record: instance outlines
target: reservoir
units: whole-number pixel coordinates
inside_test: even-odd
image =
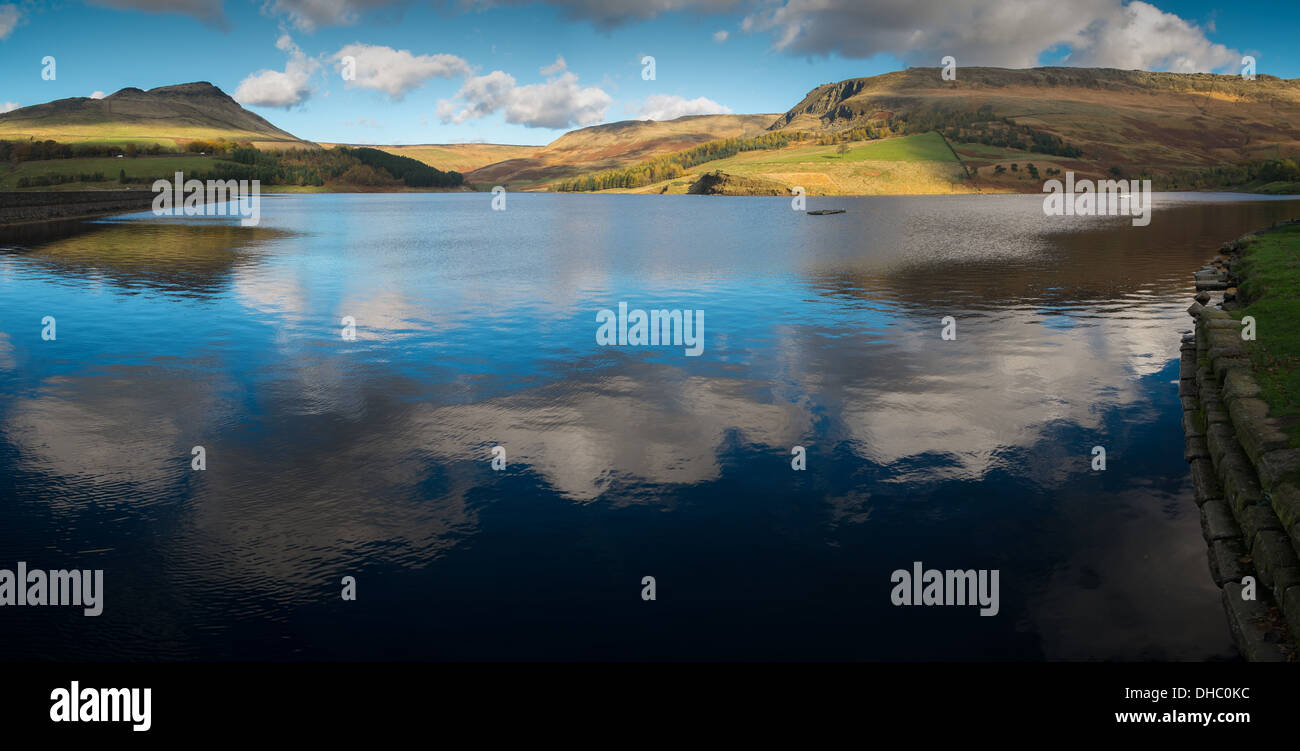
[[[509,194],[507,211],[492,211],[490,194],[262,195],[260,223],[133,214],[0,243],[0,568],[103,570],[102,614],[87,619],[78,608],[0,608],[0,659],[457,659],[1236,660],[1217,589],[1210,579],[1186,462],[1177,389],[1179,333],[1189,329],[1193,274],[1228,239],[1300,213],[1300,200],[1224,194],[1156,194],[1149,227],[1120,217],[1044,216],[1041,195],[809,198],[807,209],[846,208],[846,214],[808,216],[778,197]],[[890,574],[916,562],[941,570],[998,571],[998,613],[982,618],[974,607],[895,607]],[[701,312],[707,326],[698,357],[677,346],[598,346],[598,312],[628,308]],[[354,577],[356,600],[341,599],[343,577]],[[644,576],[655,577],[655,600],[642,599]],[[57,337],[42,338],[45,316],[57,319]],[[1093,470],[1095,446],[1105,448],[1105,470]],[[201,445],[206,468],[190,465]]]

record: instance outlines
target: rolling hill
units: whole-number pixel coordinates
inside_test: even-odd
[[[689,167],[686,175],[618,192],[682,193],[703,174],[718,170],[752,181],[804,187],[810,194],[849,194],[1041,191],[1043,176],[1072,170],[1082,177],[1151,177],[1159,190],[1214,187],[1205,172],[1300,156],[1300,81],[1261,75],[1251,82],[1234,76],[1055,67],[1030,69],[963,68],[955,81],[943,81],[938,68],[918,68],[820,85],[769,126],[769,131],[797,133],[804,136],[780,149],[751,151]],[[1270,192],[1300,191],[1294,177],[1271,187],[1250,186]]]
[[[492,144],[434,144],[373,147],[441,169],[458,171],[479,190],[502,184],[513,190],[548,190],[566,180],[673,158],[690,148],[721,139],[749,139],[779,131],[798,135],[778,148],[745,151],[671,172],[675,178],[620,191],[684,193],[701,174],[721,169],[758,185],[764,181],[805,188],[811,194],[847,194],[1041,191],[1042,175],[1074,170],[1080,177],[1152,177],[1158,189],[1193,189],[1225,184],[1223,177],[1205,178],[1206,172],[1300,156],[1300,81],[1261,75],[1249,82],[1236,76],[1054,67],[1022,69],[960,68],[954,81],[943,81],[938,68],[917,68],[820,85],[784,114],[688,116],[669,121],[625,121],[577,129],[542,147]],[[101,100],[74,98],[23,108],[0,116],[0,139],[51,139],[59,141],[155,142],[175,146],[187,140],[220,138],[250,142],[262,149],[317,148],[248,111],[210,83],[191,83],[143,91],[129,87]],[[1295,177],[1269,184],[1282,191],[1300,190]]]
[[[716,139],[754,136],[763,133],[778,115],[706,115],[681,117],[670,121],[624,121],[588,127],[569,132],[528,156],[518,157],[483,166],[466,173],[467,181],[479,185],[504,185],[518,188],[537,187],[559,179],[583,173],[626,166],[659,155],[683,149]]]
[[[1300,81],[1261,75],[1251,82],[1229,75],[1157,73],[1108,69],[1051,67],[1030,69],[961,68],[955,81],[942,81],[939,68],[919,68],[818,86],[771,127],[833,134],[892,119],[928,124],[945,134],[963,163],[975,168],[1025,161],[1026,157],[1063,168],[1100,175],[1115,167],[1123,174],[1171,175],[1189,169],[1292,156],[1300,153]],[[1036,134],[1044,144],[1056,139],[1080,151],[1078,155],[1031,148]],[[997,142],[1017,131],[1028,148],[1009,148]]]
[[[126,88],[102,99],[71,98],[20,108],[0,115],[0,140],[53,140],[61,142],[148,143],[176,146],[186,141],[221,139],[248,142],[261,149],[318,148],[315,144],[298,138],[244,108],[220,89],[205,81],[149,89]]]

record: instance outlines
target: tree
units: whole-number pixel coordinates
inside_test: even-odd
[[[1003,175],[1006,171],[1005,167],[999,164],[995,166],[994,171],[995,175]]]
[[[849,151],[849,147],[847,143],[842,142],[837,146],[837,151],[841,156],[841,157]]]
[[[1040,175],[1037,167],[1032,163],[1027,163],[1026,168],[1030,175],[1034,179],[1039,179]]]

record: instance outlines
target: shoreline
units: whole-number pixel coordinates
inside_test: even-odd
[[[149,208],[155,195],[152,190],[52,190],[0,191],[0,227],[6,234],[22,228],[47,227],[51,224],[99,219],[139,212]],[[320,189],[293,189],[300,186],[272,186],[261,195],[360,195],[428,193],[464,193],[487,194],[491,192],[467,186],[459,188],[408,188],[400,190],[368,189],[359,186],[344,190]],[[759,193],[649,193],[623,189],[613,189],[602,191],[574,192],[521,190],[509,191],[517,193],[581,196],[638,195],[705,195],[715,197],[780,197],[769,190]],[[809,193],[808,198],[920,197],[1040,195],[1046,194],[1027,192],[971,191],[966,192],[920,193],[831,194]],[[1300,194],[1287,195],[1219,190],[1183,190],[1179,191],[1154,191],[1164,194],[1209,195],[1221,194],[1273,200],[1300,199]]]
[[[1212,577],[1219,588],[1232,635],[1242,657],[1249,661],[1300,661],[1300,455],[1276,418],[1280,405],[1275,394],[1272,406],[1264,400],[1247,342],[1254,341],[1253,320],[1238,319],[1229,314],[1242,308],[1237,287],[1250,276],[1242,270],[1245,253],[1263,235],[1300,224],[1300,219],[1277,223],[1224,244],[1215,260],[1195,273],[1197,294],[1188,312],[1195,321],[1195,331],[1182,337],[1178,394],[1182,403],[1186,461],[1189,465]],[[1218,302],[1210,292],[1220,292]]]

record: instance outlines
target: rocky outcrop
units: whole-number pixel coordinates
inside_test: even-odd
[[[777,195],[785,196],[791,194],[784,185],[769,180],[741,177],[716,170],[702,175],[688,187],[688,193],[702,195],[743,195],[747,196],[766,195],[772,196]]]
[[[1249,235],[1224,246],[1220,257],[1196,274],[1198,293],[1188,312],[1195,320],[1195,332],[1184,337],[1181,350],[1180,387],[1186,448],[1185,459],[1189,462],[1213,579],[1220,588],[1232,632],[1242,656],[1251,661],[1297,661],[1300,631],[1300,471],[1300,449],[1289,448],[1287,437],[1269,415],[1269,407],[1262,399],[1242,337],[1243,324],[1213,303],[1208,291],[1235,288],[1238,257],[1254,237]]]

